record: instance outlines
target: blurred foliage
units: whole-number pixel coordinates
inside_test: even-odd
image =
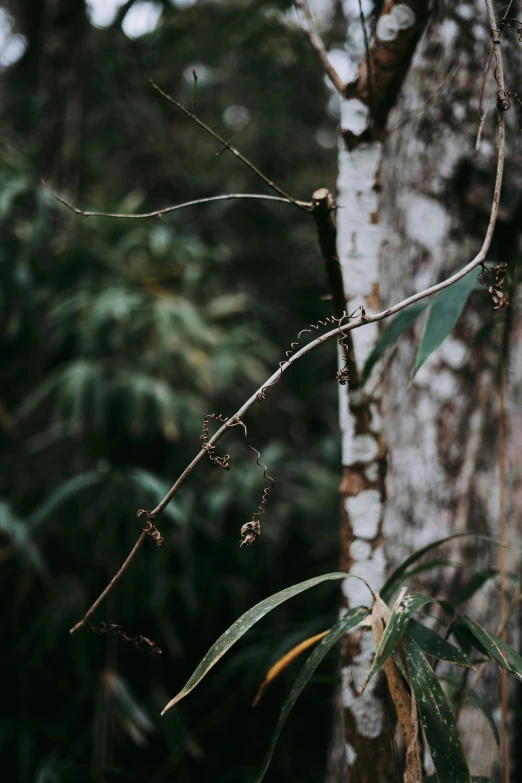
[[[293,370],[248,417],[249,440],[260,449],[276,484],[258,543],[251,549],[238,549],[239,529],[260,502],[263,476],[234,431],[226,440],[232,467],[229,474],[206,462],[193,474],[157,524],[169,546],[159,551],[150,541],[94,619],[121,624],[129,636],[144,634],[163,648],[161,659],[147,659],[122,640],[83,631],[71,638],[68,633],[119,566],[139,534],[136,509],[155,505],[198,449],[202,418],[212,410],[230,415],[273,370],[299,329],[329,312],[326,283],[311,219],[292,205],[228,200],[145,221],[83,219],[56,203],[40,185],[41,176],[83,208],[130,212],[228,192],[267,192],[263,184],[180,113],[149,87],[150,77],[190,108],[193,97],[193,68],[198,73],[197,112],[295,197],[308,200],[316,187],[335,185],[335,151],[316,142],[335,135],[335,123],[324,110],[329,96],[314,56],[293,20],[287,0],[164,3],[156,31],[131,41],[120,28],[128,1],[111,27],[92,27],[83,0],[14,0],[3,4],[28,44],[24,56],[2,73],[0,92],[4,109],[0,124],[0,321],[1,325],[0,432],[1,439],[0,530],[4,691],[0,729],[3,769],[9,781],[44,783],[123,780],[192,783],[214,779],[217,769],[221,783],[249,780],[267,743],[288,681],[283,677],[254,712],[248,707],[267,668],[292,645],[325,627],[335,614],[335,587],[325,586],[268,616],[190,702],[160,720],[158,713],[210,644],[241,612],[271,592],[336,567],[339,466],[334,345],[313,354]],[[329,730],[334,665],[332,660],[289,723],[269,779],[315,781],[322,777]]]

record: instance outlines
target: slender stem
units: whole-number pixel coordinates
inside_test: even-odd
[[[500,486],[499,533],[501,540],[506,541],[506,529],[505,504],[506,497],[505,474],[505,402],[506,380],[506,361],[507,345],[509,337],[508,320],[506,317],[504,344],[501,359],[501,364],[499,406],[499,482]],[[504,783],[509,783],[509,722],[507,670],[501,669],[501,704],[503,729],[502,740],[502,750],[504,770]],[[504,547],[499,547],[499,556],[500,587],[501,595],[501,619],[504,623],[502,637],[506,638],[505,623],[507,616],[506,585],[506,556]]]
[[[179,109],[223,146],[223,148],[230,151],[243,163],[270,187],[278,193],[288,201],[305,211],[309,212],[311,208],[303,206],[303,202],[298,201],[293,198],[271,180],[264,174],[249,160],[227,141],[221,137],[211,128],[183,105],[163,91],[153,80],[150,80],[151,85],[165,98]]]
[[[100,595],[88,610],[82,619],[75,626],[70,629],[69,633],[72,635],[82,628],[86,626],[89,619],[112,589],[130,565],[146,537],[146,533],[142,533],[131,551],[118,571]]]
[[[304,208],[311,209],[312,204],[308,202],[294,201],[289,198],[274,196],[263,194],[231,194],[221,195],[194,200],[163,208],[155,211],[144,213],[114,213],[91,211],[83,210],[75,206],[63,197],[53,191],[43,179],[42,183],[49,193],[58,201],[77,214],[87,217],[102,217],[132,219],[141,219],[159,216],[173,212],[180,209],[211,202],[235,199],[245,199],[268,200],[284,203],[295,204]]]
[[[314,27],[312,17],[307,5],[303,0],[294,0],[294,5],[299,16],[300,14],[303,24],[303,29],[313,50],[317,53],[323,68],[333,86],[342,97],[345,91],[346,86],[340,77],[330,61],[324,43]]]
[[[393,306],[376,314],[368,315],[363,311],[362,315],[351,323],[343,325],[343,333],[362,326],[384,320],[414,303],[449,287],[475,269],[484,262],[490,246],[498,215],[500,195],[503,175],[505,155],[505,129],[503,112],[497,109],[498,121],[498,146],[497,167],[492,205],[489,222],[482,246],[477,255],[461,270],[440,283],[430,287],[407,298]],[[284,372],[304,356],[327,341],[339,335],[339,329],[335,328],[312,341],[294,354],[273,373],[231,418],[242,418],[247,411],[259,401],[259,395],[277,382]],[[164,498],[150,514],[149,519],[157,518],[175,495],[186,478],[207,453],[207,449],[201,449],[174,484]],[[86,619],[92,614],[128,567],[142,543],[145,535],[143,532],[137,543],[118,572],[82,620],[72,629],[71,633],[85,625]],[[493,42],[497,65],[497,76],[500,90],[504,90],[504,82],[500,44],[497,34]],[[207,443],[207,447],[216,444],[230,427],[224,424]],[[495,31],[495,18],[490,0],[486,0],[491,29]],[[190,112],[168,96],[165,96],[190,116]],[[208,129],[212,136],[216,135]]]
[[[504,425],[505,415],[504,411],[505,393],[505,367],[507,348],[509,318],[506,318],[506,323],[501,370],[500,396],[499,447],[500,493],[500,533],[502,540],[505,540],[505,430]],[[503,777],[504,783],[509,783],[510,776],[509,765],[509,737],[508,714],[508,694],[507,673],[503,670],[501,674],[501,699],[503,726],[502,746],[503,760]],[[503,68],[499,36],[500,30],[497,26],[492,0],[485,0],[493,47],[493,52],[496,62],[495,74],[500,91],[505,92]],[[505,594],[505,552],[501,546],[499,556],[501,591],[501,622],[505,625],[507,614]],[[503,116],[502,111],[498,109],[499,121]]]
[[[372,121],[373,101],[372,72],[372,68],[370,51],[368,35],[366,26],[366,22],[362,6],[362,0],[358,0],[360,22],[364,40],[365,54],[367,73],[368,106],[370,113],[370,124]]]

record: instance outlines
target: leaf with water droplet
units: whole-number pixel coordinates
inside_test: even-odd
[[[161,714],[164,714],[192,690],[196,687],[207,673],[230,648],[239,639],[259,620],[269,612],[285,601],[325,581],[349,578],[354,578],[365,583],[371,595],[371,590],[365,581],[359,577],[341,572],[334,572],[319,576],[291,586],[263,600],[245,613],[226,631],[220,637],[208,651],[194,672],[180,692],[167,704]]]
[[[453,713],[438,678],[428,663],[418,644],[408,633],[403,636],[403,645],[412,689],[415,695],[421,719],[433,762],[438,783],[471,783],[471,777],[459,736]]]

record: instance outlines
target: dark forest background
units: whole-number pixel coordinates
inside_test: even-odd
[[[0,355],[0,544],[2,688],[0,742],[4,779],[21,783],[104,781],[248,782],[262,759],[295,667],[276,682],[256,709],[249,707],[268,667],[294,644],[328,627],[336,612],[336,586],[321,586],[268,614],[216,668],[196,691],[161,720],[158,713],[183,684],[211,643],[246,609],[276,590],[337,567],[339,455],[335,345],[328,345],[299,364],[247,419],[250,437],[277,481],[261,536],[254,547],[239,549],[239,529],[260,503],[263,475],[235,432],[225,441],[232,467],[228,474],[205,460],[157,523],[168,544],[160,551],[149,541],[94,620],[121,624],[129,635],[144,634],[164,649],[161,658],[146,658],[126,642],[84,630],[71,638],[68,633],[114,573],[139,535],[136,509],[153,507],[198,450],[203,416],[214,411],[230,416],[273,370],[300,329],[331,311],[312,219],[293,206],[262,201],[223,201],[140,222],[79,217],[53,200],[40,184],[41,178],[86,210],[148,211],[182,201],[231,192],[269,192],[255,176],[153,90],[149,78],[192,108],[194,68],[198,74],[197,113],[295,197],[307,200],[318,186],[335,187],[335,119],[326,112],[329,96],[322,73],[285,0],[164,3],[156,30],[132,41],[122,30],[122,20],[134,3],[125,3],[109,28],[93,27],[83,0],[14,0],[1,4],[15,34],[26,36],[26,53],[0,73]],[[315,782],[322,778],[330,726],[335,659],[331,658],[305,691],[284,732],[268,780]],[[328,44],[344,36],[341,20],[334,20]]]

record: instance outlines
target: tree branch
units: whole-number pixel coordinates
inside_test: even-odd
[[[344,91],[346,86],[329,60],[328,55],[324,43],[314,27],[312,17],[307,5],[303,0],[294,0],[294,5],[304,31],[312,48],[317,54],[324,70],[330,81],[339,94],[344,95]]]
[[[342,334],[370,323],[382,321],[403,310],[412,304],[449,287],[484,263],[490,246],[498,215],[505,158],[505,129],[503,105],[500,98],[497,102],[498,132],[498,151],[496,177],[490,217],[485,237],[481,248],[475,257],[461,270],[443,281],[409,297],[379,313],[368,315],[363,310],[361,315],[351,323],[342,323]],[[304,356],[327,341],[340,334],[340,328],[336,327],[307,344],[281,364],[277,371],[272,374],[229,420],[242,419],[245,413],[266,395],[266,390],[275,384],[290,367]],[[231,426],[224,424],[207,443],[207,448],[200,451],[186,468],[157,507],[147,514],[150,520],[156,519],[176,494],[182,484],[198,464],[208,453],[208,448],[216,444]],[[71,634],[85,626],[86,619],[91,616],[132,562],[143,541],[145,535],[143,532],[131,552],[120,569],[80,622],[71,629]],[[491,0],[485,0],[491,29],[493,48],[497,64],[496,73],[500,92],[505,90],[500,43]]]
[[[221,137],[212,129],[180,103],[166,93],[152,80],[150,80],[151,85],[164,97],[173,104],[200,127],[222,145],[225,150],[229,150],[245,165],[269,186],[287,200],[294,204],[299,208],[308,212],[311,208],[303,206],[303,202],[298,202],[278,186],[264,174],[249,160],[227,141]]]
[[[388,115],[395,103],[417,44],[423,32],[430,13],[430,4],[423,0],[409,0],[408,4],[394,0],[385,0],[377,23],[375,37],[359,67],[354,81],[345,87],[345,97],[358,99],[370,109],[372,123],[375,133],[380,137],[384,132]]]
[[[267,200],[297,205],[304,208],[308,211],[312,208],[312,204],[308,202],[296,201],[286,197],[281,197],[262,194],[231,194],[221,195],[194,200],[163,208],[155,211],[144,213],[129,213],[131,214],[100,212],[83,210],[73,205],[63,197],[53,191],[45,181],[41,180],[42,184],[55,199],[77,214],[87,217],[104,217],[130,219],[141,219],[164,215],[180,209],[211,202],[235,199],[246,199]]]

